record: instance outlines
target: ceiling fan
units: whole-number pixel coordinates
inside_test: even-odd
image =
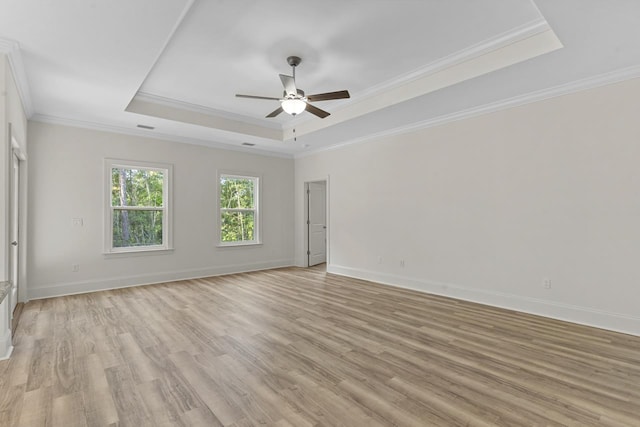
[[[294,116],[306,110],[307,111],[321,118],[328,117],[330,113],[314,106],[309,102],[323,101],[339,99],[350,98],[350,93],[346,90],[305,96],[305,92],[295,86],[295,69],[301,62],[301,58],[296,56],[289,56],[287,59],[288,64],[292,67],[292,76],[280,74],[280,78],[284,87],[283,98],[236,94],[236,97],[280,101],[281,106],[266,116],[266,118],[271,118],[275,117],[284,111],[289,114]]]

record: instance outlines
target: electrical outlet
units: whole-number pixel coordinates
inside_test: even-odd
[[[76,227],[82,227],[83,225],[83,218],[73,218],[72,221],[73,226]]]
[[[402,259],[400,261],[400,266],[404,268],[405,266],[405,261],[406,260]]]
[[[80,268],[79,264],[73,264],[72,267],[72,272],[79,272]]]
[[[543,283],[542,283],[544,288],[546,289],[550,289],[551,287],[551,279],[547,278],[543,278]]]

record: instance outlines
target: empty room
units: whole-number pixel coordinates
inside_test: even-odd
[[[325,426],[640,426],[640,3],[636,0],[352,0],[348,1],[168,0],[0,0],[0,427],[136,426],[316,427]]]

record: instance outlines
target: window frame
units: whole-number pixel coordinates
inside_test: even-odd
[[[104,255],[119,254],[129,254],[168,251],[173,250],[173,237],[172,222],[173,214],[172,191],[173,165],[169,164],[152,162],[104,158]],[[131,207],[127,210],[138,210],[145,211],[149,210],[162,211],[162,245],[156,245],[119,247],[113,247],[113,216],[118,207],[112,207],[112,168],[153,170],[160,171],[164,173],[163,186],[163,206],[161,210],[155,207]]]
[[[216,187],[217,191],[216,193],[217,219],[217,247],[238,247],[262,245],[262,239],[261,198],[262,187],[261,187],[262,177],[258,174],[234,172],[230,171],[218,171]],[[254,209],[238,208],[223,208],[221,205],[221,179],[224,177],[235,179],[249,179],[254,181]],[[224,211],[249,212],[254,212],[254,240],[249,240],[230,242],[222,242],[222,215]]]

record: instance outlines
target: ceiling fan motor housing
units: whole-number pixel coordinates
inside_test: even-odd
[[[287,58],[287,62],[290,66],[294,67],[298,66],[301,62],[301,58],[297,56],[290,56]]]
[[[286,90],[284,91],[283,92],[283,98],[288,99],[301,99],[305,98],[305,93],[303,90],[299,89],[297,89],[297,95],[289,94],[288,94]]]

